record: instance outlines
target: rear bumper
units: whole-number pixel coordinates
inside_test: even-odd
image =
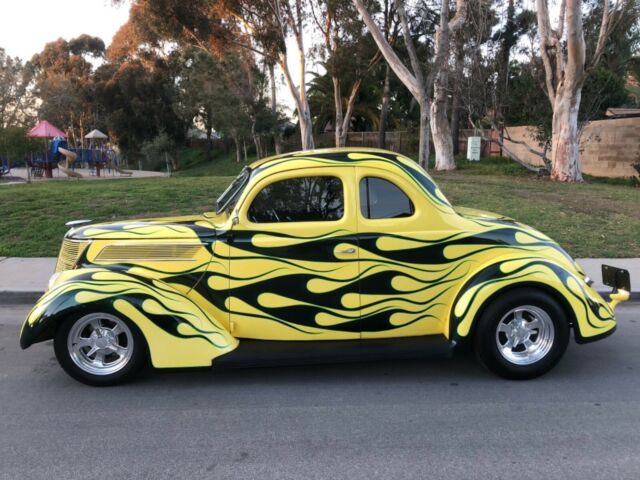
[[[630,275],[628,270],[606,265],[602,265],[602,276],[603,284],[607,286],[612,287],[613,291],[610,295],[610,299],[609,306],[613,311],[619,303],[629,300],[631,288]]]

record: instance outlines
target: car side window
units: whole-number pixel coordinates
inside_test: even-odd
[[[361,214],[368,219],[400,218],[412,216],[415,210],[413,204],[407,195],[398,187],[389,181],[376,177],[365,177],[359,182]]]
[[[339,178],[331,176],[308,176],[277,181],[268,185],[262,189],[254,199],[248,211],[248,219],[255,223],[333,221],[341,219],[344,214],[344,199],[342,182]]]

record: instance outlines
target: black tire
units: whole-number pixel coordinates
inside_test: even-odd
[[[508,379],[521,380],[535,378],[544,374],[553,368],[560,360],[567,348],[570,334],[569,320],[564,310],[554,298],[543,291],[532,288],[518,288],[504,293],[492,300],[482,313],[478,321],[474,337],[474,345],[477,357],[489,370],[500,376]],[[514,356],[508,351],[520,353],[517,349],[525,350],[525,344],[519,344],[516,348],[504,348],[510,346],[506,332],[497,334],[498,327],[505,329],[511,325],[501,326],[502,319],[508,320],[514,309],[531,306],[538,310],[524,311],[524,316],[530,320],[536,317],[530,316],[532,312],[543,312],[547,314],[546,323],[550,320],[553,326],[552,340],[547,343],[551,345],[544,355],[529,364],[519,364],[509,360],[505,355]],[[541,335],[540,329],[529,339],[537,339],[536,335]],[[500,344],[507,353],[501,353]]]
[[[134,378],[148,363],[148,353],[146,342],[142,334],[135,324],[124,318],[111,312],[103,312],[107,315],[116,317],[128,327],[132,340],[130,347],[132,351],[130,356],[124,365],[114,373],[102,374],[94,374],[84,370],[73,360],[68,347],[69,336],[75,325],[83,320],[88,315],[79,315],[68,318],[59,326],[54,339],[54,350],[57,360],[66,373],[76,380],[85,384],[93,386],[110,386],[123,383]]]

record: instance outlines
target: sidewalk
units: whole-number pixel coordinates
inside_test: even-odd
[[[43,294],[46,289],[49,278],[55,270],[56,259],[47,257],[41,258],[22,258],[0,257],[0,304],[6,304],[33,303]],[[593,288],[602,294],[607,294],[612,290],[601,283],[601,265],[606,264],[629,270],[631,278],[632,299],[640,301],[640,258],[622,259],[601,259],[577,259],[587,274],[594,282]]]

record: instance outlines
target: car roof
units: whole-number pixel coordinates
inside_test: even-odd
[[[400,162],[408,160],[405,156],[399,153],[377,148],[359,147],[344,147],[340,148],[327,148],[308,150],[304,150],[286,153],[263,158],[255,161],[249,165],[250,170],[254,170],[258,168],[265,168],[275,163],[279,164],[288,160],[298,160],[305,157],[329,157],[338,156],[344,153],[343,160],[349,160],[356,163],[362,160],[351,159],[345,154],[360,153],[368,153],[383,156],[389,160]]]

